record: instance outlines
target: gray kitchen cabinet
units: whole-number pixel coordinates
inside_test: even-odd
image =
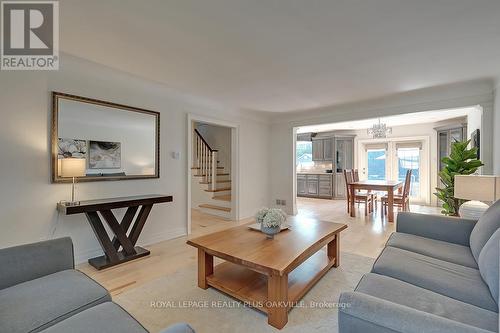
[[[318,188],[318,182],[316,181],[308,181],[307,184],[307,194],[310,195],[318,195],[319,191]]]
[[[312,160],[315,161],[322,161],[323,159],[324,154],[323,149],[323,140],[313,140],[312,143]]]
[[[300,195],[306,195],[307,193],[307,181],[305,175],[298,175],[297,178],[297,194]]]
[[[336,172],[342,173],[344,169],[353,169],[354,141],[354,137],[335,137],[335,149],[336,153],[335,162],[335,166]]]
[[[332,174],[297,174],[297,196],[303,196],[321,198],[332,198],[333,194],[333,181]]]
[[[354,165],[354,141],[355,135],[344,134],[336,135],[333,133],[324,134],[317,136],[312,136],[312,161],[332,163],[333,174],[321,173],[303,174],[297,174],[297,196],[303,196],[321,198],[346,198],[346,193],[345,182],[343,172],[346,169],[352,169]]]
[[[319,191],[319,187],[318,176],[316,175],[307,175],[307,194],[310,195],[318,195]]]
[[[436,127],[438,139],[438,172],[444,168],[444,165],[442,161],[442,158],[449,156],[451,152],[451,147],[453,142],[458,141],[462,141],[467,139],[467,124],[461,124],[453,126],[437,128]],[[438,174],[438,187],[442,188],[443,186]]]
[[[354,136],[335,136],[335,164],[334,168],[335,172],[335,189],[334,198],[346,198],[346,190],[345,179],[343,173],[344,169],[353,169],[354,145]]]
[[[312,141],[312,161],[333,161],[334,157],[334,138],[327,138],[323,139],[316,139]]]
[[[333,161],[334,157],[334,138],[330,138],[328,139],[323,139],[323,160],[326,160]]]
[[[333,189],[332,184],[332,175],[319,175],[319,190],[318,195],[322,197],[330,197],[331,199],[333,192],[332,194]]]
[[[448,156],[451,152],[451,147],[453,142],[458,141],[464,141],[467,137],[467,128],[465,124],[459,126],[448,128],[443,128],[445,129],[440,128],[436,129],[438,137],[438,151],[439,157],[438,161],[439,165],[439,171],[443,169],[443,165],[441,161],[442,158]]]
[[[345,179],[342,173],[337,173],[335,176],[335,197],[338,198],[346,198],[346,190]]]

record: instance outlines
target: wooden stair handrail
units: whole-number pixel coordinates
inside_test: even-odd
[[[213,190],[217,189],[217,176],[218,150],[212,149],[197,129],[194,129],[194,135],[195,145],[194,150],[198,168],[199,174],[203,175],[204,179],[204,182],[208,183],[209,187]]]
[[[210,146],[203,137],[200,132],[196,129],[194,129],[194,130],[196,134],[203,142],[209,150],[210,152],[219,151],[215,149],[212,149]]]

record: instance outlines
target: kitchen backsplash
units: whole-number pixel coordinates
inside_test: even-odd
[[[324,172],[328,169],[332,169],[333,162],[314,162],[314,164],[305,166],[300,164],[297,168],[297,172]]]

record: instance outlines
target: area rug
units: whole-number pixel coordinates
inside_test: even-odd
[[[247,307],[228,296],[211,288],[204,290],[197,287],[197,276],[196,267],[191,267],[180,270],[168,276],[163,277],[125,293],[116,296],[114,300],[122,306],[134,316],[149,330],[154,333],[176,322],[188,322],[198,333],[271,332],[301,333],[306,332],[337,332],[338,326],[338,307],[337,303],[341,292],[353,290],[363,275],[371,270],[374,259],[348,253],[342,253],[340,268],[333,268],[310,290],[302,300],[300,307],[292,309],[289,313],[288,324],[280,331],[268,325],[266,315],[254,309]]]

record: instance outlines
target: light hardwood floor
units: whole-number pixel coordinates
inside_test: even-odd
[[[167,276],[190,265],[197,266],[197,250],[186,244],[187,236],[162,242],[146,247],[152,251],[150,256],[133,261],[101,271],[96,270],[88,264],[82,264],[77,267],[79,269],[100,283],[114,295],[127,291],[163,276]],[[395,224],[388,222],[386,217],[382,217],[380,213],[380,207],[372,214],[366,217],[363,213],[363,206],[359,207],[359,212],[355,218],[350,218],[346,211],[346,204],[344,200],[329,200],[302,198],[298,198],[298,215],[289,218],[305,222],[317,219],[347,224],[348,228],[343,231],[341,248],[343,252],[349,252],[364,256],[375,257],[379,254],[388,238],[395,229]],[[192,215],[192,234],[190,238],[250,222],[254,219],[248,219],[237,222],[224,220],[193,210]],[[415,212],[439,214],[440,209],[436,207],[418,206],[412,205],[411,210]]]

